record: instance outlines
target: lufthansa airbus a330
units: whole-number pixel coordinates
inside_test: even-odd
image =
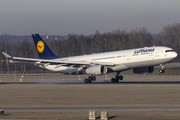
[[[53,71],[58,72],[65,74],[85,74],[89,75],[88,78],[84,79],[85,84],[86,83],[91,83],[91,82],[96,80],[96,75],[102,75],[108,73],[115,72],[117,73],[115,77],[111,79],[112,83],[117,83],[120,81],[118,80],[123,80],[123,76],[119,73],[126,70],[133,69],[134,74],[135,73],[139,73],[139,74],[147,72],[148,73],[153,73],[154,69],[154,66],[159,65],[160,65],[160,73],[164,73],[164,64],[172,60],[177,57],[177,53],[171,48],[162,46],[158,46],[148,47],[133,49],[124,50],[109,52],[93,54],[61,58],[56,56],[50,49],[44,41],[39,35],[40,34],[33,34],[32,36],[40,59],[31,58],[13,57],[4,52],[2,53],[4,54],[6,58],[14,60],[21,60],[33,62],[34,64],[39,66],[39,67]]]

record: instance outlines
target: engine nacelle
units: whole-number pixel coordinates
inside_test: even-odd
[[[107,67],[103,65],[96,65],[92,66],[86,69],[86,73],[90,75],[95,75],[106,74],[107,72]]]
[[[145,72],[149,73],[153,73],[154,71],[154,66],[150,66],[152,67],[145,67],[135,68],[134,67],[133,72],[138,74],[147,73]]]

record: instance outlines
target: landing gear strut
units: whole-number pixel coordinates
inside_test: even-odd
[[[121,73],[119,72],[118,71],[116,75],[114,79],[113,77],[111,80],[112,83],[118,83],[120,81],[118,80],[123,80],[123,76],[119,74]],[[119,75],[120,75],[120,76],[119,77]]]
[[[161,73],[165,73],[164,67],[165,65],[164,64],[160,64],[160,68],[159,72]]]
[[[96,77],[94,76],[89,76],[89,77],[84,79],[84,83],[93,83],[91,82],[96,80]]]

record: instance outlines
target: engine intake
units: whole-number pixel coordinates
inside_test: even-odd
[[[154,71],[154,66],[150,66],[152,67],[145,67],[135,68],[134,67],[133,72],[138,74],[147,73],[145,72],[149,73],[153,73]]]
[[[92,66],[86,69],[86,73],[91,75],[95,75],[106,74],[107,72],[107,67],[103,65],[96,65]]]

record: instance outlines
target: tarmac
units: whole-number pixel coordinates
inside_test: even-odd
[[[70,106],[54,107],[3,107],[3,110],[4,108],[6,112],[72,112],[77,111],[75,112],[96,111],[114,111],[118,112],[131,111],[180,111],[180,105],[158,105],[154,106]]]
[[[149,114],[159,114],[166,113],[167,116],[169,111],[172,115],[172,112],[176,113],[176,119],[180,119],[180,100],[180,76],[168,76],[170,75],[162,76],[145,75],[138,76],[132,75],[130,76],[124,76],[124,80],[117,83],[111,83],[109,79],[105,79],[102,77],[98,77],[98,80],[92,83],[85,84],[82,77],[80,81],[79,79],[74,77],[63,80],[62,81],[62,77],[56,76],[23,76],[23,81],[20,81],[21,76],[11,76],[1,77],[2,81],[0,84],[0,109],[4,109],[6,115],[2,117],[0,115],[0,119],[4,118],[7,119],[13,118],[18,119],[22,119],[22,114],[18,114],[16,117],[13,113],[25,113],[23,118],[33,119],[37,119],[30,114],[35,113],[38,119],[41,118],[42,113],[65,113],[79,112],[79,114],[86,112],[93,110],[98,111],[104,111],[113,112],[117,116],[110,118],[114,120],[119,119],[121,114],[125,112],[130,116],[135,114],[133,113],[138,113],[139,117],[136,118],[140,119],[145,113],[147,118]],[[88,117],[88,114],[80,118],[74,114],[73,118],[84,119],[83,117],[86,116]],[[67,116],[63,116],[62,120],[68,118]],[[166,116],[157,118],[161,119],[167,118]],[[55,116],[58,118],[58,114]],[[171,116],[169,113],[169,119]]]

